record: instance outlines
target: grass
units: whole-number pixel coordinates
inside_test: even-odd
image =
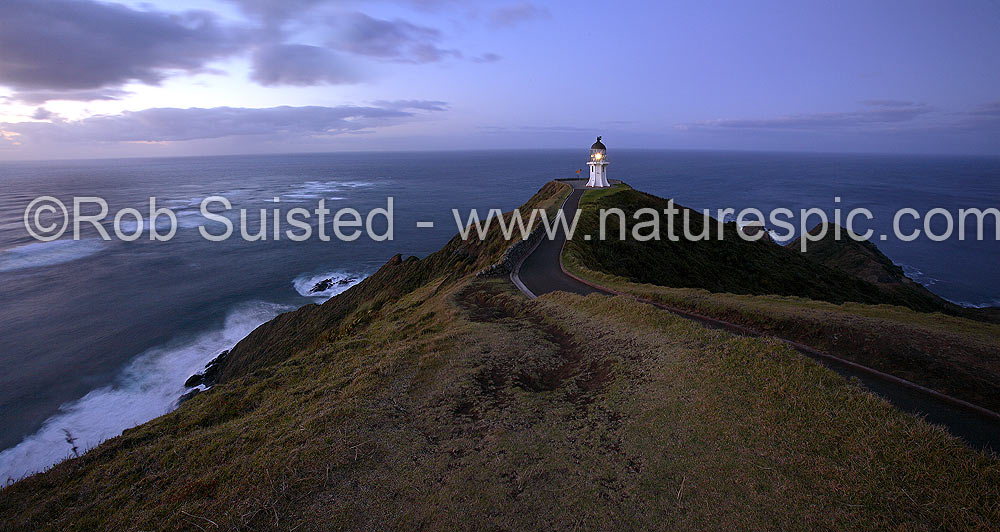
[[[474,248],[452,242],[442,252],[421,260],[394,259],[376,275],[321,306],[307,306],[262,329],[232,356],[251,358],[231,368],[226,381],[183,404],[179,409],[109,440],[92,451],[0,491],[0,528],[7,530],[379,530],[587,529],[988,530],[1000,521],[1000,460],[972,451],[943,430],[904,413],[780,344],[763,339],[740,338],[709,329],[623,297],[554,294],[528,301],[504,279],[477,279],[473,273],[503,252],[489,244]],[[268,334],[299,334],[302,339],[266,338]],[[550,188],[548,199],[565,191]]]
[[[856,241],[849,237],[847,229],[827,223],[825,237],[810,242],[804,256],[825,266],[848,273],[863,280],[876,285],[884,291],[894,293],[905,306],[918,310],[934,310],[956,316],[993,323],[1000,323],[997,313],[1000,309],[964,308],[942,299],[906,276],[902,268],[895,264],[870,241]],[[793,250],[799,249],[799,239],[790,243],[786,247]],[[823,230],[823,226],[818,225],[810,231],[814,235]],[[838,229],[843,238],[837,239]]]
[[[1000,494],[1000,462],[967,448],[944,431],[903,413],[779,344],[709,330],[628,299],[560,294],[529,302],[502,280],[445,282],[436,279],[383,308],[364,325],[356,326],[353,313],[319,346],[205,392],[172,413],[130,431],[81,457],[0,491],[0,517],[14,530],[164,530],[359,529],[695,529],[718,528],[806,530],[937,529],[986,530],[1000,518],[995,502]]]
[[[918,311],[949,311],[952,306],[926,291],[891,288],[867,281],[849,273],[826,265],[803,254],[767,241],[747,241],[740,237],[735,223],[721,224],[712,218],[706,223],[701,213],[679,206],[674,231],[678,241],[672,241],[668,217],[661,214],[668,206],[668,200],[637,191],[623,184],[604,191],[589,191],[583,196],[577,235],[600,235],[600,209],[619,209],[625,214],[627,239],[618,239],[619,217],[608,216],[609,237],[603,240],[577,238],[567,243],[567,253],[577,262],[588,269],[605,272],[638,283],[665,284],[680,288],[700,288],[712,291],[745,294],[772,294],[805,297],[833,303],[854,302],[877,304],[884,303],[906,306]],[[652,209],[659,212],[659,240],[639,241],[631,236],[639,223],[651,219],[649,214],[636,215],[641,209]],[[694,236],[705,234],[710,238],[694,241],[684,238],[682,228],[686,225]],[[639,235],[650,234],[651,229],[639,227]]]
[[[326,340],[325,333],[353,312],[359,325],[377,313],[382,306],[425,284],[434,277],[440,276],[450,281],[462,278],[498,262],[510,243],[504,239],[498,224],[492,224],[486,239],[481,240],[474,236],[465,242],[457,235],[440,250],[421,260],[411,257],[405,260],[400,256],[393,257],[376,273],[342,296],[332,299],[321,305],[307,305],[293,312],[285,313],[259,327],[234,347],[222,371],[221,382],[243,375],[262,365],[272,364],[290,356],[296,351],[316,346]],[[564,183],[550,182],[519,208],[525,221],[532,209],[539,208],[549,210],[557,209],[572,190]]]
[[[795,257],[807,267],[825,268],[815,262],[840,263],[845,271],[866,271],[872,281],[856,279],[869,285],[867,292],[879,302],[884,295],[888,304],[843,301],[839,298],[808,298],[816,291],[795,289],[794,274],[781,269],[770,275],[776,284],[789,277],[785,289],[768,295],[765,282],[752,293],[728,293],[727,287],[740,292],[740,285],[715,278],[725,274],[707,267],[705,272],[677,279],[668,272],[689,267],[681,263],[693,254],[701,255],[703,262],[712,261],[716,254],[695,249],[676,251],[681,246],[695,247],[698,243],[681,242],[647,251],[646,262],[659,265],[642,274],[642,281],[615,273],[631,261],[619,259],[602,242],[575,240],[567,244],[563,266],[576,275],[624,293],[628,293],[796,341],[1000,412],[1000,326],[942,313],[948,309],[942,306],[938,312],[917,312],[926,308],[924,304],[905,305],[914,301],[926,301],[923,287],[909,288],[894,265],[873,247],[849,243],[876,260],[858,260],[859,252],[836,250],[828,240],[820,241],[815,256]],[[596,208],[611,207],[633,201],[633,192],[625,188],[583,196],[581,219],[593,219]],[[834,273],[820,287],[842,282],[842,274]],[[760,245],[799,255],[769,243]],[[826,275],[821,268],[816,275]]]

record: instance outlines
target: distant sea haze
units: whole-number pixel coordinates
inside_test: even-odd
[[[5,163],[0,169],[0,364],[0,481],[37,471],[103,440],[174,408],[187,378],[262,322],[297,306],[321,302],[361,280],[395,254],[424,256],[440,248],[456,231],[451,209],[511,209],[521,204],[549,179],[574,177],[589,153],[583,150],[289,155]],[[876,216],[869,226],[878,233],[891,233],[892,213],[898,209],[1000,207],[1000,159],[922,157],[617,150],[608,141],[609,177],[696,209],[741,208],[869,208]],[[332,211],[347,206],[366,212],[394,197],[395,230],[394,241],[330,241],[208,242],[197,234],[199,201],[212,194],[228,197],[237,209],[273,208],[273,198],[311,210],[322,197]],[[134,207],[145,213],[151,195],[178,215],[178,236],[169,242],[107,242],[92,236],[80,241],[33,242],[21,222],[26,204],[41,195],[104,197],[112,208]],[[1000,245],[989,227],[987,241],[875,241],[911,277],[945,298],[969,306],[1000,305]],[[434,228],[416,228],[416,221],[433,221]]]

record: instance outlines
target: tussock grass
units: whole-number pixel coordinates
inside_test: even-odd
[[[301,322],[316,329],[294,343],[267,339],[263,332],[238,357],[272,349],[284,352],[243,363],[222,383],[188,401],[177,410],[109,440],[92,451],[0,491],[0,528],[7,530],[409,530],[558,529],[988,530],[1000,521],[1000,461],[972,451],[941,429],[898,410],[777,342],[729,336],[623,297],[551,294],[530,302],[503,279],[475,279],[475,264],[495,258],[483,255],[470,262],[463,276],[435,266],[450,259],[397,260],[383,268],[366,289],[362,283],[321,306],[277,321],[287,327]],[[382,298],[376,286],[397,288],[392,297]]]
[[[520,529],[687,529],[988,530],[1000,517],[1000,462],[970,450],[941,429],[899,411],[777,342],[728,336],[625,298],[555,294],[529,302],[500,279],[425,285],[380,309],[365,325],[341,324],[325,344],[202,393],[174,412],[109,441],[84,456],[0,491],[0,515],[11,530],[173,530],[190,529],[249,530],[420,529],[443,530]]]
[[[994,410],[1000,409],[1000,326],[938,313],[920,313],[900,306],[851,303],[835,304],[790,296],[748,295],[710,292],[706,290],[633,283],[619,277],[587,269],[565,255],[563,264],[574,274],[615,290],[744,326],[763,333],[790,339]]]
[[[737,324],[765,333],[790,339],[1000,412],[1000,325],[969,319],[944,304],[932,313],[934,295],[901,276],[897,268],[871,244],[849,243],[838,249],[829,238],[818,243],[816,258],[762,242],[743,242],[733,246],[751,246],[769,261],[792,255],[786,267],[776,263],[763,270],[748,268],[743,280],[731,281],[724,270],[744,264],[741,260],[696,272],[687,261],[694,255],[705,264],[714,260],[717,251],[739,236],[727,235],[725,241],[712,243],[718,248],[703,247],[704,242],[679,242],[645,248],[642,260],[657,266],[644,269],[640,275],[621,275],[636,258],[623,258],[605,242],[574,240],[568,243],[563,257],[564,265],[572,273],[612,289]],[[624,188],[583,195],[581,220],[595,218],[597,208],[628,204],[626,211],[661,200]],[[863,271],[870,281],[857,277],[844,281],[845,274],[820,264],[824,261],[849,264],[844,268]],[[766,279],[747,294],[741,283],[754,282],[754,272]],[[816,286],[798,286],[811,268]],[[845,297],[826,297],[826,290],[834,290],[843,285]],[[853,288],[864,285],[865,296],[850,300]]]

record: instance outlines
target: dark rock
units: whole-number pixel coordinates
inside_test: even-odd
[[[333,285],[332,279],[324,279],[324,280],[317,282],[314,286],[310,291],[310,293],[323,292],[330,289]]]
[[[316,283],[309,292],[311,293],[324,292],[336,285],[342,286],[351,284],[357,281],[357,278],[351,277],[346,277],[335,281],[331,278],[322,280]]]
[[[229,355],[230,351],[225,350],[207,364],[204,371],[196,374],[189,377],[185,383],[185,387],[193,387],[201,385],[208,387],[214,386],[221,375],[224,364]]]
[[[751,222],[744,226],[737,229],[742,233],[742,234],[750,238],[755,238],[764,242],[773,242],[773,241],[766,227],[760,222]],[[756,235],[762,235],[759,237]]]
[[[310,294],[314,294],[317,292],[325,292],[330,289],[331,286],[333,286],[333,281],[329,279],[323,279],[323,280],[313,285],[312,289],[308,291]]]
[[[205,376],[204,373],[198,373],[191,376],[185,381],[184,386],[190,388],[198,386],[204,383]]]
[[[221,375],[224,364],[229,355],[230,351],[229,350],[225,350],[214,359],[207,364],[204,374],[204,384],[207,386],[214,386]]]

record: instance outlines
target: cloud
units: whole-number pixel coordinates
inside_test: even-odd
[[[909,122],[934,110],[929,106],[907,102],[894,102],[890,104],[868,104],[875,108],[849,112],[836,112],[790,115],[772,118],[758,119],[720,119],[681,124],[676,127],[683,130],[692,129],[785,129],[800,130],[867,127],[890,124],[897,124]]]
[[[77,101],[118,100],[132,94],[126,90],[106,88],[105,89],[93,90],[49,91],[24,91],[18,92],[11,98],[28,104],[41,104],[49,101],[64,100]]]
[[[461,53],[456,50],[440,49],[435,43],[440,40],[441,34],[437,29],[416,25],[400,19],[390,20],[376,19],[362,13],[355,12],[333,19],[334,34],[329,43],[331,47],[355,54],[387,60],[403,62],[424,63],[437,62],[449,57],[461,57]]]
[[[294,107],[283,106],[267,108],[154,108],[138,111],[128,111],[118,115],[95,116],[73,121],[0,123],[0,129],[25,145],[33,144],[97,142],[169,142],[252,136],[269,139],[280,139],[335,135],[360,131],[397,124],[415,117],[415,113],[399,107],[355,106],[324,107],[318,106]],[[446,103],[411,101],[404,105],[409,109],[442,110]]]
[[[391,109],[406,110],[444,111],[448,109],[448,102],[429,100],[395,100],[391,101],[383,100],[373,102],[374,106]]]
[[[479,56],[473,57],[471,61],[478,63],[491,63],[500,61],[502,58],[501,56],[495,53],[486,53]]]
[[[965,113],[966,116],[977,119],[996,120],[1000,120],[1000,100],[988,103],[979,106],[971,111]]]
[[[303,19],[312,15],[315,8],[330,7],[336,8],[348,3],[343,0],[228,0],[233,4],[237,5],[243,12],[271,24],[283,22],[290,19]],[[389,0],[385,3],[393,3],[407,5],[425,11],[435,11],[446,5],[453,4],[460,4],[459,0]]]
[[[246,14],[257,17],[263,20],[281,22],[295,15],[303,15],[314,7],[326,3],[333,3],[326,0],[229,0],[235,4]]]
[[[1000,100],[988,103],[981,105],[970,111],[959,114],[959,126],[965,129],[977,131],[1000,131]]]
[[[861,102],[865,105],[879,107],[887,107],[900,108],[911,107],[919,105],[915,102],[902,100],[884,99],[874,99]]]
[[[585,127],[552,125],[554,126],[479,126],[477,129],[487,133],[529,132],[536,133],[588,133],[593,131],[593,128]]]
[[[335,51],[387,61],[418,64],[439,62],[449,59],[461,59],[464,55],[460,50],[441,47],[442,33],[439,29],[416,24],[400,18],[380,19],[361,12],[343,11],[350,2],[328,0],[229,0],[263,25],[260,35],[270,43],[282,43],[287,39],[286,23],[294,20],[298,27],[327,32],[326,46]],[[457,0],[384,0],[385,3],[401,4],[427,11],[435,11],[447,5],[461,5]],[[499,18],[506,20],[526,16],[522,6],[513,6],[513,11],[500,13]],[[486,63],[498,61],[500,56],[492,52],[470,58],[473,62]],[[320,52],[314,49],[309,54],[315,59]]]
[[[240,32],[222,27],[212,14],[204,12],[169,14],[157,11],[133,9],[119,4],[101,3],[90,0],[3,0],[0,5],[0,84],[18,91],[87,91],[109,87],[118,87],[131,82],[157,84],[174,71],[201,72],[208,62],[234,53],[240,49],[243,37]]]
[[[495,9],[489,16],[489,20],[491,24],[497,27],[512,27],[527,21],[538,18],[549,16],[548,10],[538,7],[531,3],[525,2],[506,6]]]
[[[322,47],[294,44],[261,46],[253,53],[251,79],[264,86],[289,85],[307,86],[323,84],[349,84],[361,81],[362,77],[356,68],[334,51]]]
[[[35,111],[31,116],[33,119],[40,120],[45,120],[53,117],[54,113],[42,107],[38,107]]]

